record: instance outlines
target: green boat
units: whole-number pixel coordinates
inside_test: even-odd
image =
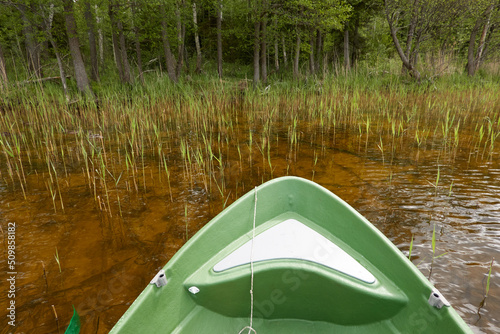
[[[268,182],[252,190],[223,211],[193,236],[157,274],[114,327],[110,333],[371,333],[472,333],[469,327],[444,298],[406,257],[390,241],[359,213],[331,192],[313,182],[295,177],[282,177]]]

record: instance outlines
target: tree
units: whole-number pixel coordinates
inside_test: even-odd
[[[161,4],[160,7],[162,15],[161,22],[161,32],[164,52],[168,76],[172,81],[177,82],[178,78],[176,73],[176,69],[177,65],[175,57],[172,53],[170,41],[168,34],[168,29],[166,12],[164,4]]]
[[[199,36],[198,29],[197,8],[196,3],[194,0],[192,5],[193,13],[193,21],[194,33],[196,52],[196,66],[195,73],[199,74],[202,70],[202,56]]]
[[[68,42],[73,63],[75,73],[75,77],[79,91],[89,96],[93,97],[94,95],[90,86],[88,78],[83,61],[82,55],[81,53],[79,39],[78,39],[76,22],[74,14],[74,4],[73,0],[63,0],[64,15],[66,28],[68,37]]]
[[[403,65],[403,69],[407,71],[419,82],[421,75],[416,66],[421,48],[425,41],[430,40],[433,36],[433,32],[445,29],[445,27],[456,26],[456,22],[461,18],[466,8],[467,0],[414,0],[407,2],[395,0],[384,0],[384,5],[385,15],[390,28],[390,32],[394,45]],[[404,36],[407,40],[403,46],[400,41],[400,36]]]
[[[66,79],[66,75],[63,64],[61,55],[60,54],[59,49],[55,40],[52,33],[52,26],[54,14],[54,4],[49,5],[48,13],[45,13],[43,6],[41,9],[42,14],[44,18],[44,24],[46,32],[47,37],[53,49],[57,61],[61,83],[63,87],[63,91],[67,102],[68,103],[70,99]]]
[[[0,42],[0,91],[4,91],[7,89],[8,81],[6,69],[6,64],[2,46]]]
[[[220,78],[222,78],[222,61],[223,63],[222,54],[222,0],[217,0],[217,21],[216,19],[217,25],[217,69],[219,77]]]
[[[137,64],[139,75],[140,81],[143,86],[145,82],[144,80],[143,71],[142,58],[142,54],[140,42],[140,33],[137,21],[137,12],[139,7],[136,0],[132,2],[132,14],[134,37],[135,51],[136,49]]]
[[[84,0],[84,15],[86,23],[88,30],[88,37],[90,54],[91,64],[91,78],[96,81],[100,80],[99,79],[98,63],[97,52],[97,48],[95,34],[96,36],[95,27],[95,21],[91,8],[90,0]]]
[[[122,20],[120,11],[121,7],[120,2],[110,1],[108,5],[108,11],[111,23],[112,29],[112,36],[115,58],[117,66],[120,76],[122,82],[128,84],[132,83],[130,64],[129,64],[125,39]]]
[[[35,77],[40,78],[42,77],[42,69],[40,56],[41,54],[41,43],[37,41],[36,34],[37,36],[37,25],[35,21],[35,4],[10,3],[18,9],[21,14],[22,22],[22,32],[23,32],[26,50],[28,67],[29,70]]]
[[[362,52],[362,38],[359,33],[359,30],[362,25],[366,25],[381,13],[382,7],[379,0],[347,0],[352,9],[351,14],[345,23],[343,29],[342,34],[344,66],[345,70],[348,72],[352,65],[360,56]]]
[[[496,22],[492,22],[492,16],[495,11],[498,12],[500,5],[497,1],[488,1],[481,3],[481,2],[471,5],[474,13],[479,13],[476,18],[475,23],[471,31],[468,45],[466,71],[469,76],[474,76],[474,75],[482,62],[486,53],[485,51],[490,41],[497,24]],[[481,34],[477,42],[477,35],[481,30]]]

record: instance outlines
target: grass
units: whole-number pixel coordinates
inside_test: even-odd
[[[500,133],[499,99],[494,81],[453,75],[419,85],[392,74],[375,75],[372,69],[359,67],[350,74],[300,81],[281,81],[276,77],[270,77],[269,86],[239,90],[239,78],[228,78],[222,81],[208,74],[181,80],[179,84],[172,84],[166,77],[153,72],[146,73],[146,85],[121,86],[105,78],[100,84],[94,84],[99,97],[98,105],[83,98],[69,105],[58,86],[50,82],[38,85],[34,93],[25,86],[10,90],[2,105],[4,111],[0,117],[0,140],[2,180],[13,191],[18,190],[27,201],[31,195],[29,180],[35,173],[45,188],[55,213],[64,214],[72,177],[77,173],[84,177],[97,209],[105,216],[123,218],[125,209],[133,199],[151,191],[165,193],[172,203],[175,184],[185,180],[191,189],[201,185],[207,193],[219,194],[223,208],[231,197],[228,188],[236,173],[242,175],[255,167],[262,181],[280,174],[281,144],[287,144],[286,175],[298,160],[302,151],[312,151],[311,178],[317,178],[317,169],[328,147],[351,144],[343,142],[342,134],[356,133],[354,146],[365,153],[378,149],[382,165],[394,164],[403,152],[413,147],[417,148],[416,160],[431,147],[440,151],[440,164],[452,163],[459,154],[466,154],[469,160],[491,160],[498,156],[496,141]],[[433,184],[436,197],[442,170],[438,167],[436,180]],[[235,160],[238,168],[232,168]]]

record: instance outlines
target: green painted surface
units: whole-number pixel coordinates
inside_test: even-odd
[[[373,274],[377,282],[370,284],[315,263],[301,260],[274,260],[254,263],[254,328],[259,333],[400,333],[471,333],[470,329],[451,307],[436,308],[429,305],[427,301],[433,287],[411,262],[384,236],[370,223],[347,204],[327,190],[310,181],[293,177],[284,177],[268,182],[257,189],[258,198],[256,228],[258,234],[292,217],[318,232],[339,246]],[[212,269],[217,262],[251,239],[254,207],[254,191],[251,191],[221,213],[197,233],[165,266],[167,285],[159,288],[149,284],[115,326],[111,333],[236,333],[249,324],[250,306],[250,265],[242,265],[216,274]],[[186,290],[193,285],[201,291],[194,295]]]

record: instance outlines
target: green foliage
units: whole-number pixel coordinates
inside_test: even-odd
[[[267,20],[266,37],[269,80],[283,80],[291,77],[291,66],[297,34],[301,37],[300,70],[306,69],[310,53],[313,48],[318,61],[326,60],[325,73],[340,74],[343,58],[344,29],[349,30],[349,45],[356,75],[344,78],[347,85],[378,86],[389,87],[399,80],[401,67],[389,30],[383,2],[376,0],[328,0],[324,1],[302,0],[277,0],[255,1],[223,0],[222,5],[222,42],[224,75],[243,78],[252,76],[252,69],[255,20]],[[104,59],[99,59],[100,82],[91,84],[98,92],[107,86],[115,87],[119,81],[118,71],[113,52],[112,29],[110,21],[110,7],[123,25],[127,56],[131,65],[134,79],[140,77],[137,68],[136,37],[139,42],[143,71],[157,75],[165,73],[165,57],[162,36],[162,20],[167,21],[167,32],[174,57],[178,62],[179,28],[181,23],[185,30],[185,48],[186,56],[181,76],[191,75],[196,58],[192,4],[196,3],[199,35],[205,75],[213,73],[217,50],[217,32],[215,28],[218,0],[185,1],[181,0],[105,0],[81,0],[74,3],[78,34],[85,62],[90,73],[88,26],[84,16],[86,4],[90,4],[98,41]],[[463,71],[472,29],[479,22],[480,36],[485,23],[484,11],[492,4],[491,0],[466,1],[461,0],[420,0],[418,10],[418,25],[414,39],[419,39],[419,44],[412,49],[417,54],[415,62],[423,75],[422,83],[429,86],[436,86],[447,80],[446,85],[479,85],[498,80],[498,72],[483,66],[472,81],[458,74]],[[39,54],[43,77],[57,77],[59,73],[54,50],[48,41],[48,32],[52,34],[62,58],[64,70],[72,77],[73,62],[70,57],[62,1],[21,0],[14,2],[0,2],[0,43],[4,54],[9,82],[16,83],[33,80],[26,50],[26,43],[31,32]],[[390,10],[397,14],[397,36],[405,43],[414,2],[408,1],[386,0]],[[485,50],[486,61],[495,62],[493,57],[500,44],[500,29],[493,28],[487,31],[488,46]],[[500,6],[495,6],[489,18],[491,27],[497,27],[500,21]],[[321,32],[320,49],[310,43]],[[274,74],[274,55],[278,56],[279,72]],[[54,16],[49,28],[46,23],[51,12]],[[74,82],[72,78],[67,82],[72,93]],[[360,74],[368,75],[368,79],[358,80]],[[8,91],[6,98],[10,99],[13,93]],[[477,49],[479,36],[474,43]],[[288,60],[285,68],[285,53]]]

